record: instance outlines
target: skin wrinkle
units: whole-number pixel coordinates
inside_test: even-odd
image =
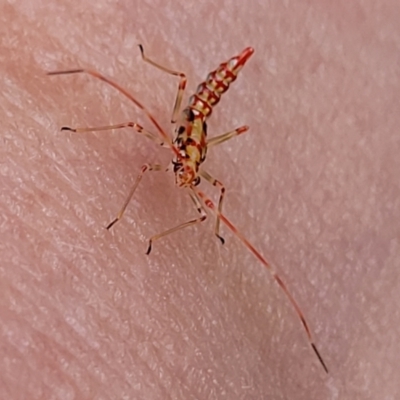
[[[68,324],[63,323],[64,321],[60,320],[54,325],[58,325],[63,328],[60,330],[59,328],[57,335],[59,335],[62,331],[66,331],[69,338],[74,340],[75,343],[73,347],[77,347],[79,344],[82,336]],[[27,293],[19,293],[20,297],[28,300],[30,304],[34,305],[36,300],[36,302],[44,303],[43,299],[41,299],[46,293],[40,293],[40,296],[35,298],[29,297]],[[62,315],[62,310],[58,309],[64,302],[65,301],[59,298],[59,302],[56,303],[59,307],[53,308],[55,307],[48,306],[46,311],[53,315]],[[55,344],[51,337],[45,333],[45,337],[50,348],[56,348]],[[40,317],[40,312],[38,308],[33,307],[32,313]],[[97,358],[102,361],[103,365],[107,365],[108,363],[103,357]],[[116,371],[113,371],[113,366],[108,370],[114,372],[114,376]],[[85,277],[81,275],[80,279],[82,280],[82,278],[88,281]],[[33,328],[33,332],[42,333]],[[59,343],[60,346],[65,346],[65,344]],[[41,330],[45,328],[45,326],[40,327]],[[43,318],[39,318],[39,320],[46,320]],[[72,358],[76,358],[71,354]],[[83,370],[85,369],[82,363]]]
[[[178,6],[165,2],[71,3],[59,1],[51,4],[38,1],[0,5],[1,70],[0,117],[2,122],[0,168],[0,253],[4,261],[0,265],[0,398],[280,399],[358,399],[395,398],[400,388],[397,380],[400,315],[395,301],[400,285],[395,266],[399,266],[399,186],[396,171],[400,170],[398,133],[400,116],[392,106],[398,102],[398,3],[312,1],[279,3],[185,2]],[[207,127],[209,138],[246,124],[250,131],[208,151],[205,169],[227,187],[224,212],[276,269],[304,312],[316,343],[331,373],[326,376],[311,350],[296,315],[271,277],[222,223],[221,232],[227,243],[222,247],[213,235],[214,219],[156,241],[150,256],[145,255],[148,237],[197,216],[190,199],[174,185],[174,175],[161,172],[145,175],[123,219],[108,232],[104,228],[116,215],[144,162],[168,164],[173,155],[130,130],[79,134],[60,132],[61,126],[83,127],[134,121],[157,133],[143,114],[112,89],[86,76],[45,77],[45,71],[68,68],[93,67],[123,86],[149,108],[166,133],[172,132],[170,121],[177,81],[141,61],[138,43],[154,61],[187,74],[188,84],[182,106],[209,71],[250,45],[256,52],[213,112]],[[215,201],[219,191],[205,184],[200,187]]]

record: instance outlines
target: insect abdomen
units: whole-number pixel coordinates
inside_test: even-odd
[[[190,97],[188,107],[196,110],[202,114],[206,118],[210,116],[212,112],[212,107],[216,105],[220,100],[222,94],[227,91],[231,83],[236,80],[238,73],[253,53],[255,49],[248,47],[237,56],[233,57],[226,62],[221,64],[217,69],[209,73],[205,81],[198,86],[194,95]]]

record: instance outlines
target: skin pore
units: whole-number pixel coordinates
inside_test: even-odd
[[[65,2],[45,3],[24,1],[1,5],[1,104],[2,138],[0,170],[1,193],[0,338],[0,398],[109,399],[360,399],[393,398],[399,391],[398,299],[399,233],[399,114],[394,106],[399,103],[398,2],[379,6],[374,2],[288,2],[269,6],[263,3],[226,2],[186,2],[178,7],[162,2]],[[90,66],[118,82],[148,107],[167,132],[173,132],[170,120],[178,80],[142,62],[137,44],[142,43],[147,55],[161,64],[188,74],[188,88],[183,103],[212,69],[250,45],[256,52],[214,111],[207,128],[210,138],[243,125],[250,125],[250,131],[208,151],[205,169],[227,187],[224,213],[277,269],[305,314],[316,343],[331,373],[326,375],[311,349],[297,316],[269,273],[222,224],[221,233],[226,241],[223,247],[213,234],[214,222],[212,213],[205,223],[155,241],[151,255],[145,256],[148,237],[198,216],[188,195],[174,186],[174,174],[159,171],[146,174],[123,218],[108,231],[104,227],[114,219],[144,163],[159,163],[166,167],[174,155],[128,128],[111,132],[85,133],[60,132],[61,126],[97,126],[133,121],[154,132],[154,127],[138,109],[101,82],[86,76],[47,77],[46,71]],[[201,188],[216,201],[219,192],[203,182]]]

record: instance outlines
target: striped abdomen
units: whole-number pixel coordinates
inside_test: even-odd
[[[254,48],[248,47],[241,52],[238,56],[233,57],[226,62],[221,64],[216,70],[209,73],[205,81],[198,86],[195,94],[190,97],[188,106],[185,108],[195,110],[202,114],[204,120],[212,114],[212,107],[216,105],[220,100],[222,94],[227,91],[231,83],[236,80],[238,74],[241,69],[254,52]]]

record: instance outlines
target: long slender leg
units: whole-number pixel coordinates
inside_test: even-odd
[[[128,122],[112,125],[106,126],[78,128],[73,128],[64,126],[60,129],[63,131],[70,131],[78,133],[109,130],[119,129],[127,127],[133,128],[137,132],[141,134],[162,146],[164,145],[164,142],[157,137],[157,136],[150,132],[146,130],[140,125],[134,122]]]
[[[187,79],[185,74],[181,72],[172,70],[165,67],[153,61],[145,56],[143,46],[139,45],[143,61],[144,61],[165,72],[169,74],[174,76],[178,76],[180,79],[178,86],[178,88],[174,106],[171,119],[171,123],[175,123],[177,119],[178,113],[180,109],[181,104],[184,91],[186,87]]]
[[[244,133],[250,128],[247,126],[243,126],[231,131],[223,134],[216,137],[212,138],[207,141],[207,147],[209,147],[217,145],[222,143],[234,137]]]
[[[121,93],[136,105],[140,109],[144,112],[149,119],[157,129],[161,136],[164,142],[168,144],[175,154],[179,154],[178,150],[172,145],[172,141],[168,134],[164,131],[160,125],[154,117],[144,105],[140,102],[130,93],[115,82],[94,70],[80,68],[82,69],[77,69],[57,71],[48,72],[47,75],[61,75],[68,74],[85,73],[92,76],[97,79],[101,80],[114,88]]]
[[[152,251],[152,245],[154,241],[159,239],[170,234],[185,228],[202,222],[208,217],[204,210],[198,198],[191,193],[189,194],[197,210],[201,216],[200,217],[181,224],[173,228],[167,230],[159,234],[153,236],[149,239],[149,243],[148,248],[146,252],[147,256]]]
[[[249,128],[248,126],[243,126],[236,129],[210,139],[207,143],[207,147],[211,147],[222,143],[232,138],[241,134],[245,133]],[[219,181],[214,178],[204,170],[200,170],[200,175],[205,179],[211,184],[216,187],[220,188],[220,195],[218,203],[218,210],[220,214],[222,212],[222,208],[225,192],[225,188],[223,184]],[[220,225],[220,219],[218,215],[216,215],[215,234],[220,241],[224,244],[225,242],[224,238],[219,235]]]
[[[306,333],[309,342],[318,359],[327,374],[328,370],[314,342],[309,325],[300,307],[284,282],[280,277],[276,271],[264,257],[248,240],[225,215],[221,213],[215,205],[204,193],[193,187],[192,186],[192,191],[197,198],[202,200],[203,204],[214,212],[220,219],[243,244],[261,263],[271,274],[273,278],[279,286],[286,296],[296,312]]]
[[[220,192],[220,195],[218,203],[218,212],[220,213],[222,212],[222,208],[225,192],[225,186],[219,181],[214,178],[204,170],[200,170],[200,175],[213,186],[219,188]],[[224,238],[219,235],[220,225],[220,219],[217,213],[216,218],[215,228],[214,232],[217,237],[221,242],[223,245],[225,242]]]
[[[117,215],[117,217],[107,225],[106,229],[108,230],[117,222],[121,219],[128,205],[144,174],[148,171],[159,171],[162,169],[161,165],[155,164],[156,165],[146,164],[141,167],[141,171],[137,177],[135,182],[128,195],[122,207]]]

